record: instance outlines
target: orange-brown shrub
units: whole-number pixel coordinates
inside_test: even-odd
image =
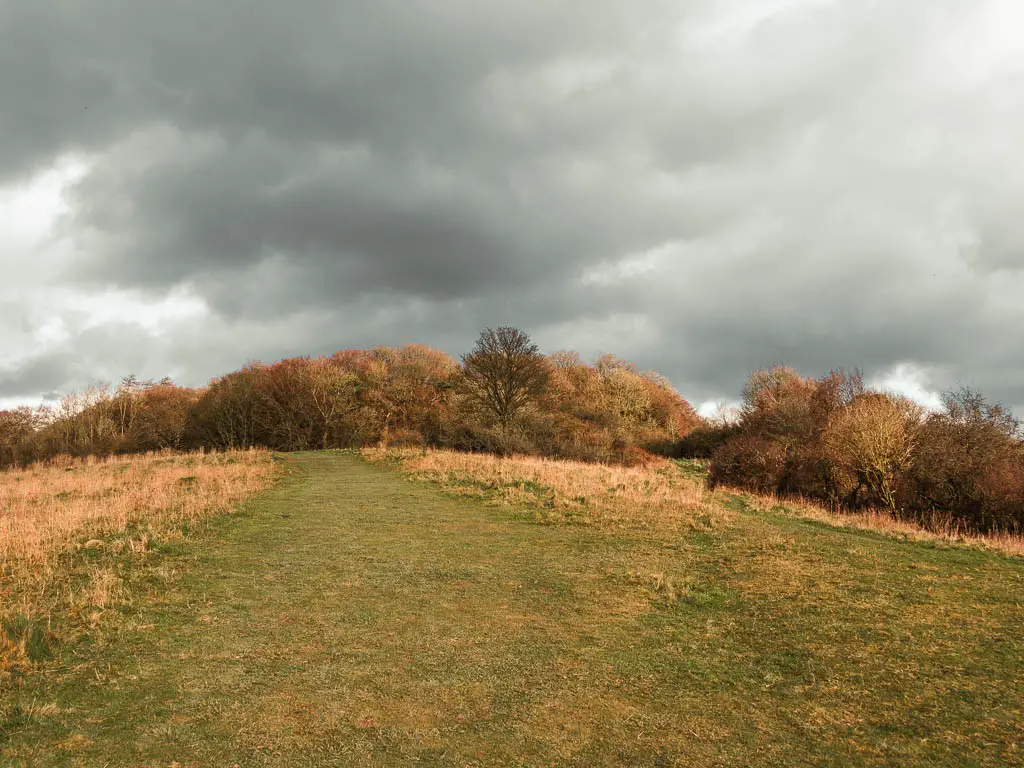
[[[786,448],[778,442],[754,435],[740,435],[729,440],[714,452],[709,475],[709,484],[713,487],[724,485],[742,487],[763,493],[775,493],[780,491],[786,472]]]
[[[948,519],[976,530],[1013,530],[1024,527],[1024,453],[1016,421],[1009,412],[968,389],[946,395],[943,410],[929,415],[905,398],[866,390],[859,374],[832,373],[818,380],[801,378],[790,369],[778,368],[754,373],[744,392],[744,410],[734,433],[712,451],[711,482],[825,501],[830,505],[854,509],[883,507],[898,515],[921,520]]]
[[[392,432],[418,432],[423,443],[436,444],[440,441],[441,427],[458,375],[458,365],[455,360],[443,352],[417,343],[400,347],[379,347],[367,351],[349,350],[335,354],[333,359],[338,366],[356,376],[359,383],[360,436],[363,443],[392,442]]]
[[[36,453],[33,438],[41,424],[41,417],[38,412],[30,408],[23,407],[14,410],[6,411],[0,411],[0,468],[23,464],[34,459]]]
[[[692,431],[701,421],[694,410],[672,387],[668,380],[653,372],[642,373],[632,364],[610,355],[602,355],[593,366],[584,364],[575,353],[559,352],[549,358],[551,369],[546,393],[539,401],[539,408],[554,431],[545,432],[534,418],[531,429],[538,442],[538,454],[592,461],[640,461],[641,454],[635,449],[669,455],[675,452],[678,440]]]
[[[899,487],[912,463],[921,417],[921,410],[908,400],[879,393],[868,393],[858,397],[852,402],[834,413],[824,429],[824,442],[826,455],[836,466],[858,477],[858,488],[862,485],[875,501],[894,512],[897,508],[897,496]]]
[[[978,393],[968,389],[945,394],[943,410],[928,416],[921,425],[906,488],[901,503],[906,508],[919,514],[941,509],[979,529],[1018,529],[1024,526],[1024,449],[1019,438],[1019,423],[1007,410],[998,405],[990,404]]]
[[[199,390],[177,386],[169,382],[161,382],[144,388],[138,395],[138,408],[130,430],[127,435],[123,449],[134,452],[144,452],[168,449],[185,450],[190,444],[189,419],[191,411],[202,395]]]

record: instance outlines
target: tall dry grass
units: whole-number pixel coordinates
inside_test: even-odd
[[[896,538],[979,548],[1024,557],[1024,536],[1010,533],[976,534],[938,520],[927,526],[901,519],[882,509],[854,513],[835,511],[811,502],[752,494],[744,490],[723,488],[710,492],[701,478],[683,473],[669,461],[660,461],[648,467],[627,467],[518,456],[503,458],[486,454],[468,454],[449,451],[385,451],[367,448],[362,454],[371,461],[398,460],[406,472],[460,494],[495,499],[502,503],[533,506],[543,520],[618,526],[723,527],[735,521],[737,515],[723,505],[728,496],[741,496],[754,510],[785,514],[841,527],[870,530]]]
[[[911,541],[952,544],[995,551],[1024,558],[1024,536],[1010,532],[998,532],[980,533],[971,531],[947,517],[940,517],[920,522],[902,519],[885,509],[871,509],[855,511],[828,508],[814,502],[802,499],[788,498],[782,499],[773,495],[754,495],[736,488],[733,492],[744,497],[755,510],[778,513],[815,521],[838,527],[873,531],[895,538]]]
[[[154,454],[116,458],[59,459],[25,469],[0,472],[0,569],[17,561],[41,562],[81,544],[85,538],[106,536],[143,522],[152,533],[228,510],[241,500],[266,487],[275,472],[268,452],[256,450],[230,453]]]
[[[629,467],[524,456],[502,457],[486,454],[472,454],[441,450],[425,452],[367,449],[362,452],[371,462],[399,458],[404,470],[419,478],[436,482],[449,491],[533,508],[541,520],[612,527],[650,527],[679,529],[708,528],[726,525],[735,518],[735,514],[712,500],[702,481],[684,476],[669,461],[656,461],[647,467]]]
[[[159,454],[101,459],[57,459],[22,470],[0,471],[0,686],[41,658],[56,636],[56,626],[98,627],[108,607],[119,604],[126,595],[121,565],[126,558],[145,558],[153,540],[180,537],[187,525],[226,511],[269,485],[278,473],[269,453],[256,450],[216,454]],[[88,558],[67,557],[82,548],[91,551]]]

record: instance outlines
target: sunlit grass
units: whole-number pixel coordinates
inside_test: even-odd
[[[764,512],[780,513],[844,528],[875,531],[891,537],[909,541],[938,543],[990,550],[1024,558],[1024,536],[1010,532],[997,532],[981,533],[970,531],[945,517],[938,517],[921,523],[896,517],[890,511],[882,509],[871,509],[860,511],[850,511],[831,509],[810,501],[789,498],[781,499],[775,496],[753,495],[738,489],[735,493],[742,495],[754,508]]]
[[[227,453],[155,454],[101,459],[58,459],[25,469],[0,472],[0,567],[8,567],[17,562],[43,562],[79,545],[84,536],[102,537],[145,521],[152,532],[230,509],[238,501],[265,487],[273,472],[271,458],[265,450]]]
[[[887,510],[837,511],[809,501],[753,494],[741,489],[720,488],[709,492],[705,482],[706,467],[697,462],[652,461],[648,466],[629,467],[522,456],[505,457],[440,450],[429,451],[365,449],[362,454],[371,461],[395,461],[411,476],[436,482],[450,492],[534,508],[538,517],[549,522],[567,522],[607,527],[708,528],[727,526],[736,519],[727,502],[730,497],[741,497],[753,509],[807,519],[839,527],[873,531],[898,539],[980,548],[1024,557],[1024,536],[1012,533],[974,533],[939,518],[924,524],[898,518]]]
[[[106,608],[120,603],[126,593],[120,570],[132,557],[143,556],[152,545],[182,537],[189,527],[207,518],[225,512],[269,485],[277,472],[271,457],[265,450],[226,453],[156,454],[116,458],[56,459],[24,469],[0,471],[0,684],[11,669],[23,668],[45,654],[56,625],[97,626]]]
[[[1022,731],[1020,561],[1001,554],[821,523],[728,491],[705,492],[696,468],[665,463],[643,471],[531,460],[407,455],[405,475],[389,460],[371,466],[348,453],[320,452],[287,456],[290,479],[169,546],[155,543],[148,555],[118,557],[117,608],[76,605],[89,627],[88,610],[100,614],[84,642],[66,634],[49,651],[45,625],[24,626],[27,652],[48,657],[0,698],[0,763],[15,765],[595,765],[818,765],[993,766],[1019,763]],[[78,552],[80,593],[108,548]]]
[[[404,470],[419,478],[438,482],[448,490],[467,496],[494,499],[507,503],[534,506],[541,521],[593,525],[609,529],[645,527],[680,530],[728,525],[736,515],[713,501],[700,480],[682,474],[669,461],[657,461],[647,467],[629,467],[522,456],[503,458],[488,454],[472,454],[449,451],[391,451],[365,450],[363,455],[372,461],[399,460]]]

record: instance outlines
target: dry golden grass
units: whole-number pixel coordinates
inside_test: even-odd
[[[876,509],[853,512],[834,510],[806,500],[788,498],[781,499],[773,495],[753,495],[741,490],[734,490],[736,494],[742,494],[756,510],[783,513],[839,527],[875,531],[894,538],[915,541],[953,544],[995,551],[1024,558],[1024,536],[1008,532],[980,533],[968,532],[945,518],[937,518],[924,525],[912,521],[899,519],[886,510]]]
[[[231,509],[236,503],[267,486],[275,472],[270,456],[265,450],[219,454],[160,454],[102,459],[58,460],[24,469],[0,472],[0,569],[18,561],[40,562],[78,546],[101,547],[99,538],[144,522],[151,534]]]
[[[739,489],[722,488],[710,493],[699,477],[681,473],[668,460],[658,461],[647,467],[627,467],[520,456],[503,458],[487,454],[469,454],[446,451],[391,450],[367,449],[362,454],[371,461],[398,460],[408,473],[464,495],[500,499],[503,503],[534,506],[545,521],[589,524],[703,528],[723,527],[736,518],[723,504],[726,496],[735,495],[746,499],[754,509],[791,515],[840,527],[872,530],[894,538],[973,547],[1024,557],[1024,536],[1010,533],[975,534],[937,520],[927,526],[900,519],[881,509],[847,514],[806,501],[754,495]]]
[[[363,452],[370,461],[400,460],[404,470],[419,478],[437,482],[450,491],[482,498],[497,498],[502,503],[533,507],[543,521],[593,525],[613,528],[625,526],[683,529],[722,527],[735,520],[735,514],[714,501],[701,481],[681,475],[668,461],[656,462],[647,467],[628,467],[521,456],[503,458],[486,454],[471,454],[448,451],[384,451],[370,449]]]
[[[266,450],[218,454],[150,454],[142,456],[73,460],[66,457],[24,469],[0,472],[0,685],[18,670],[27,667],[50,642],[53,622],[96,629],[108,608],[123,601],[127,593],[118,564],[127,558],[145,555],[153,540],[180,537],[185,526],[230,510],[241,501],[267,487],[278,473]],[[85,550],[90,556],[68,560],[66,555]]]

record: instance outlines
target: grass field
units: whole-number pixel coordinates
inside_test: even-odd
[[[102,459],[62,459],[20,470],[0,471],[0,688],[10,685],[20,672],[48,655],[59,634],[100,635],[120,603],[135,599],[127,584],[133,573],[148,562],[151,551],[182,540],[191,529],[212,515],[231,511],[237,503],[268,486],[276,474],[270,455],[263,450],[215,454],[162,454]]]
[[[121,581],[127,593],[101,631],[63,638],[0,695],[0,764],[15,766],[637,765],[807,765],[996,766],[1024,764],[1024,559],[938,540],[905,541],[884,532],[837,527],[728,494],[707,495],[682,469],[572,470],[500,461],[489,468],[368,463],[351,453],[292,454],[289,477],[230,515],[211,519],[201,530],[148,551]]]

